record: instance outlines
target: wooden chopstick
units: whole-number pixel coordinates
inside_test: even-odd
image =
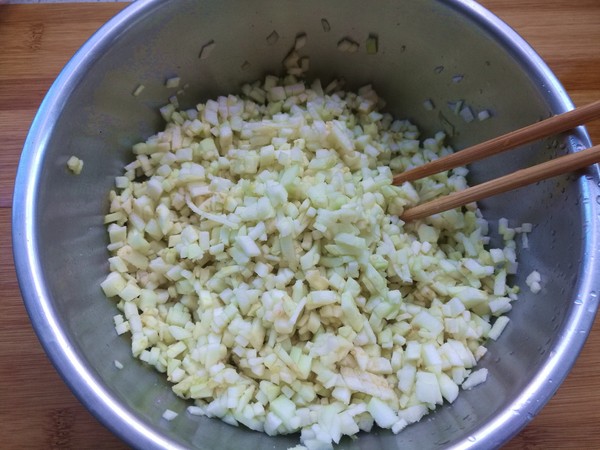
[[[600,100],[536,123],[457,152],[394,176],[393,184],[398,185],[406,181],[411,181],[468,164],[473,162],[514,148],[541,138],[569,130],[579,125],[600,117]]]
[[[397,185],[448,170],[503,152],[532,141],[568,130],[600,117],[600,100],[539,122],[441,158],[397,175],[393,179],[393,184]],[[583,168],[600,161],[600,145],[555,159],[463,190],[408,209],[399,217],[406,222],[418,219],[454,208],[539,181]]]
[[[426,217],[444,211],[468,204],[475,201],[524,186],[539,181],[583,168],[600,161],[600,144],[593,147],[548,161],[535,166],[520,170],[499,178],[433,200],[406,210],[400,217],[405,222]]]

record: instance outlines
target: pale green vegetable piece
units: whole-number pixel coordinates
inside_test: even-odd
[[[71,172],[77,175],[81,173],[84,164],[83,161],[75,156],[71,156],[67,161],[67,166]]]
[[[378,51],[378,37],[375,35],[371,34],[367,39],[365,44],[367,53],[370,54],[376,54]]]
[[[462,386],[464,390],[469,390],[478,385],[486,381],[488,374],[488,369],[482,368],[472,372],[467,379],[463,382]]]
[[[376,397],[372,397],[367,406],[367,411],[371,414],[378,426],[383,428],[387,428],[391,427],[394,423],[398,421],[398,417],[392,408],[382,401]]]
[[[180,82],[180,78],[178,77],[170,77],[172,78],[168,78],[165,82],[165,87],[170,88],[175,88],[179,86]]]
[[[416,398],[421,402],[432,405],[441,404],[443,400],[438,380],[435,374],[422,371],[418,371],[416,375],[415,392]]]
[[[178,415],[178,413],[168,409],[166,409],[163,414],[162,417],[164,419],[168,421],[171,421],[175,419]]]
[[[497,340],[508,324],[510,320],[507,316],[501,316],[496,319],[492,328],[488,331],[488,336],[490,339]]]
[[[119,294],[125,287],[127,283],[125,279],[117,272],[111,272],[101,284],[101,287],[107,297],[113,297]]]
[[[445,400],[451,403],[457,398],[459,391],[459,387],[448,375],[444,373],[440,373],[438,376],[438,380],[441,393]]]

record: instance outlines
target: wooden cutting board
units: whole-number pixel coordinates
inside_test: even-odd
[[[64,64],[91,34],[126,5],[111,3],[78,4],[0,5],[0,294],[0,448],[120,449],[127,447],[93,418],[71,393],[50,364],[31,327],[20,296],[13,265],[10,238],[11,197],[16,166],[29,125],[47,89]],[[551,66],[578,106],[600,98],[600,0],[482,0],[483,4],[498,15],[525,37]],[[600,324],[598,320],[573,370],[555,396],[535,419],[504,448],[510,449],[600,448]],[[588,126],[594,142],[600,144],[600,122]]]

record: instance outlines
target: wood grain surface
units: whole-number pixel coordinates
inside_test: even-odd
[[[11,202],[14,177],[23,143],[32,119],[51,82],[66,62],[91,34],[126,5],[111,3],[20,5],[2,5],[0,0],[0,287],[2,310],[0,314],[0,448],[13,449],[84,449],[89,448],[118,449],[127,447],[93,418],[72,394],[51,365],[33,332],[21,299],[13,266],[10,231]],[[541,55],[557,75],[578,106],[600,98],[600,0],[481,0],[482,4],[498,15],[521,34]],[[506,445],[505,449],[600,448],[600,324],[597,322],[572,372],[553,398],[536,418]],[[587,127],[595,143],[600,143],[600,125],[598,121]]]

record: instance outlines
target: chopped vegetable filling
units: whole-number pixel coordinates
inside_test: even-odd
[[[487,370],[473,371],[487,338],[497,339],[509,319],[494,319],[509,311],[519,289],[507,284],[507,275],[515,271],[514,232],[501,222],[506,248],[487,249],[487,225],[475,205],[441,213],[411,224],[397,218],[405,208],[466,187],[464,167],[400,186],[392,186],[392,171],[402,171],[450,153],[442,132],[421,141],[416,126],[378,111],[384,103],[369,85],[355,93],[341,91],[337,82],[324,89],[318,80],[309,85],[291,76],[281,79],[269,75],[264,82],[243,86],[243,96],[222,96],[185,111],[170,104],[161,109],[167,128],[132,148],[136,157],[117,180],[106,222],[108,228],[111,272],[101,286],[107,296],[115,298],[122,313],[114,318],[117,333],[131,333],[133,355],[167,375],[177,395],[195,401],[188,413],[222,418],[228,423],[274,434],[301,432],[301,443],[308,449],[330,448],[344,436],[371,429],[373,423],[397,433],[444,402],[455,401],[460,386],[470,389],[486,379]],[[352,51],[353,42],[346,39],[339,43],[342,51]],[[296,49],[304,46],[305,35],[298,35]],[[163,417],[173,421],[178,414],[167,410]],[[175,87],[180,79],[172,78],[165,85]]]

